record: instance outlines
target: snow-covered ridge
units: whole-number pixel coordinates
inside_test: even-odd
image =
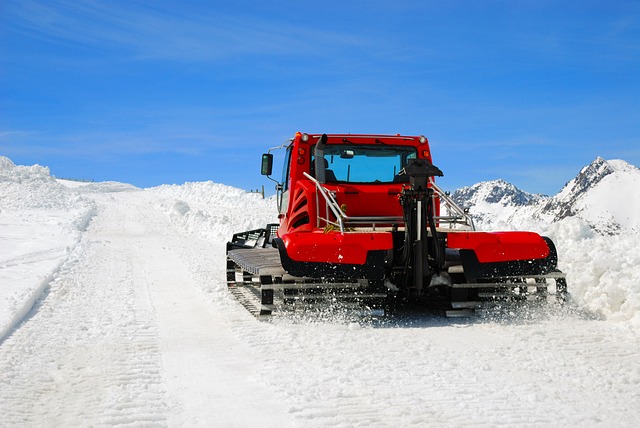
[[[482,202],[491,203],[496,203],[505,206],[522,206],[536,203],[541,200],[546,198],[544,195],[532,194],[521,190],[512,184],[500,179],[475,184],[475,185],[459,189],[453,194],[454,199],[458,202],[464,201],[472,206]]]
[[[67,259],[79,241],[82,233],[96,213],[95,203],[78,192],[59,183],[51,176],[48,168],[39,165],[27,166],[16,166],[10,159],[0,156],[0,339],[29,312],[35,301],[47,287],[53,276]]]
[[[593,229],[602,234],[640,233],[640,169],[622,160],[605,160],[599,157],[589,165],[581,170],[577,176],[565,185],[563,189],[550,201],[542,207],[542,212],[552,216],[555,222],[567,217],[577,216],[589,224]]]
[[[537,206],[549,200],[548,196],[528,193],[501,179],[478,183],[457,190],[451,195],[455,202],[462,207],[469,209],[478,228],[488,230],[496,228],[503,229],[519,228],[521,224],[518,220],[523,212],[535,210]]]
[[[577,176],[566,184],[558,194],[552,197],[528,193],[502,180],[484,182],[457,190],[452,195],[459,205],[469,208],[479,228],[487,230],[498,228],[529,228],[537,223],[550,224],[573,216],[584,222],[597,233],[604,235],[634,233],[640,233],[640,169],[622,160],[605,160],[598,156],[590,165],[581,169]]]

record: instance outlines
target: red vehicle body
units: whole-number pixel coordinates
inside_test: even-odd
[[[449,314],[479,307],[483,301],[499,298],[523,300],[529,295],[546,296],[548,279],[555,281],[558,298],[566,292],[564,277],[557,269],[557,255],[552,241],[533,232],[477,232],[468,213],[459,207],[435,184],[435,177],[443,174],[433,163],[428,140],[422,136],[334,134],[298,134],[281,148],[286,148],[282,180],[278,182],[279,225],[275,236],[266,228],[263,246],[276,248],[282,270],[268,276],[264,265],[258,263],[239,265],[237,261],[248,254],[247,235],[237,234],[228,247],[229,270],[247,271],[267,282],[261,286],[264,290],[308,288],[309,282],[318,288],[353,288],[353,284],[378,294],[392,295],[446,310]],[[263,174],[271,175],[273,154],[263,154]],[[263,296],[263,312],[271,307],[270,296]],[[230,287],[239,284],[229,276]]]

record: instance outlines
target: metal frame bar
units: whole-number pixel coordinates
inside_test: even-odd
[[[430,180],[430,184],[434,191],[438,196],[441,202],[441,210],[442,208],[442,202],[450,214],[446,216],[437,216],[434,220],[450,225],[450,227],[457,224],[461,224],[466,226],[472,231],[476,231],[475,226],[471,215],[458,205],[456,203],[451,197],[438,186],[436,184],[432,177]]]
[[[316,227],[321,227],[320,220],[324,221],[328,225],[332,225],[338,227],[343,234],[348,225],[371,225],[375,231],[376,224],[404,224],[404,217],[392,216],[382,216],[350,217],[343,212],[331,191],[330,191],[309,174],[304,171],[303,175],[314,183],[316,188],[316,212],[317,222]],[[430,179],[430,184],[450,215],[442,216],[436,216],[435,219],[440,225],[447,223],[451,229],[455,225],[461,225],[472,231],[476,229],[470,214],[466,212],[454,202],[452,198],[436,185],[434,181]],[[320,215],[319,203],[320,199],[320,194],[326,203],[325,213],[324,217]],[[330,213],[336,218],[336,222],[329,219]]]

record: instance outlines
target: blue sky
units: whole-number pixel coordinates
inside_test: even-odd
[[[640,1],[442,1],[408,0],[376,1],[179,1],[3,0],[0,4],[0,154],[19,164],[47,164],[55,176],[128,182],[143,187],[166,184],[211,180],[247,189],[273,185],[259,175],[260,153],[281,143],[298,131],[314,133],[396,133],[429,136],[435,164],[446,173],[439,183],[449,190],[481,181],[502,178],[527,191],[554,194],[595,157],[621,158],[640,166]]]

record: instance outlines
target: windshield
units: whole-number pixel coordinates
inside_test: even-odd
[[[324,157],[327,162],[326,182],[382,183],[389,183],[403,181],[397,176],[407,163],[409,158],[414,160],[417,156],[415,147],[395,146],[349,145],[326,145],[324,149]]]

